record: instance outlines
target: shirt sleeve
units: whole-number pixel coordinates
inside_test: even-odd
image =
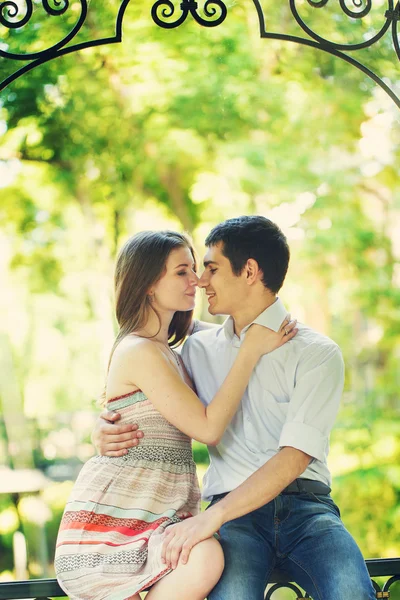
[[[304,452],[315,459],[324,461],[328,453],[329,443],[329,435],[334,423],[338,411],[344,383],[344,363],[340,349],[332,343],[321,349],[320,345],[313,344],[305,350],[297,368],[295,386],[289,404],[287,417],[280,436],[279,447],[291,446]]]
[[[190,337],[186,339],[186,340],[181,348],[180,353],[186,369],[190,378],[191,378],[193,382],[193,374],[190,362],[190,354],[189,350],[190,346]]]

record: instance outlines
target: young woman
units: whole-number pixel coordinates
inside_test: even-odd
[[[161,553],[165,528],[198,513],[200,496],[191,448],[191,437],[208,444],[216,444],[236,411],[253,369],[261,356],[277,348],[295,335],[294,323],[285,322],[278,333],[256,325],[249,329],[233,367],[209,407],[204,407],[193,390],[180,358],[171,348],[183,341],[191,324],[198,278],[193,248],[187,237],[174,231],[144,232],[131,237],[120,252],[115,270],[116,314],[120,329],[111,353],[105,396],[107,407],[120,413],[122,423],[138,423],[145,434],[139,446],[132,448],[122,457],[95,456],[82,469],[65,509],[58,536],[55,563],[59,583],[71,599],[98,600],[140,600],[139,592],[149,590],[146,600],[203,600],[219,579],[224,565],[222,550],[216,538],[207,539],[195,546],[187,563],[172,570],[163,562]]]

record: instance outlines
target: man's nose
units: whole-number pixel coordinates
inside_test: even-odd
[[[204,271],[198,281],[198,285],[200,288],[204,288],[207,287],[208,283],[208,281],[206,271]]]

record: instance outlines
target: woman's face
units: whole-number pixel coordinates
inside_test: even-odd
[[[194,270],[195,265],[190,249],[186,247],[181,247],[171,251],[166,262],[166,268],[165,272],[157,283],[153,285],[149,293],[153,295],[153,304],[154,308],[164,311],[188,311],[193,309],[195,305],[195,298],[198,281],[199,279]]]

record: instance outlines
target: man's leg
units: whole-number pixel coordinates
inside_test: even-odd
[[[344,526],[340,518],[338,509],[330,497],[303,494],[290,497],[291,508],[290,516],[282,526],[280,532],[282,539],[282,560],[280,564],[299,585],[304,588],[314,600],[346,600],[353,598],[360,600],[374,600],[376,596],[364,560],[356,543]]]
[[[273,548],[269,541],[262,535],[259,523],[262,519],[264,527],[273,512],[271,507],[266,506],[260,509],[223,525],[220,531],[220,541],[224,552],[225,566],[222,576],[215,588],[209,593],[208,600],[263,600],[266,583],[275,563]]]

